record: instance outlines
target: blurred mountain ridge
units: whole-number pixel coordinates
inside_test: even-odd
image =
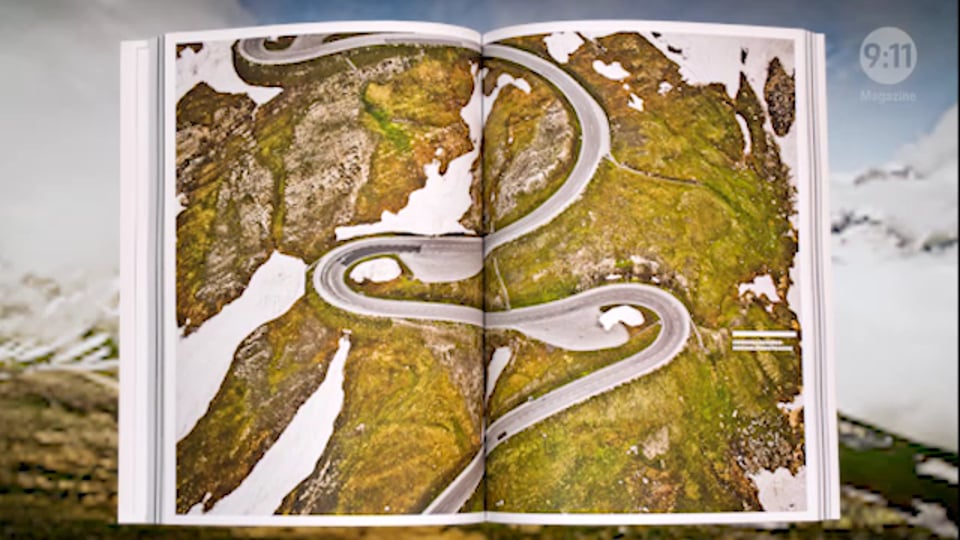
[[[865,247],[884,255],[909,256],[917,252],[935,253],[951,249],[957,245],[958,147],[957,140],[958,110],[955,104],[944,113],[934,129],[900,150],[894,160],[885,165],[868,168],[862,172],[851,174],[838,173],[833,176],[831,191],[832,202],[831,229],[835,239],[835,262],[843,265],[852,252]]]
[[[119,292],[118,279],[114,276],[92,275],[79,270],[67,272],[59,276],[50,276],[29,272],[20,272],[0,260],[0,377],[15,371],[54,369],[114,373],[118,365],[118,310]]]

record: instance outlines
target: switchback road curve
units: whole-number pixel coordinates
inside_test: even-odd
[[[610,128],[605,111],[579,83],[557,65],[531,53],[503,45],[484,45],[483,55],[520,65],[549,81],[567,98],[580,123],[582,140],[577,160],[563,185],[545,202],[522,218],[484,238],[465,236],[432,237],[414,236],[381,236],[350,241],[328,252],[315,263],[311,283],[323,300],[340,309],[365,316],[447,321],[493,328],[507,328],[527,333],[553,319],[569,321],[571,316],[596,314],[601,306],[626,305],[644,306],[659,316],[661,329],[653,343],[645,349],[522,404],[502,415],[487,428],[485,446],[447,488],[425,509],[424,513],[450,513],[458,511],[473,493],[483,476],[484,456],[516,434],[561,411],[645,375],[670,362],[686,346],[692,321],[686,307],[669,292],[649,285],[633,284],[604,285],[557,301],[500,312],[485,313],[476,308],[452,304],[381,299],[358,294],[347,285],[347,273],[353,265],[365,259],[380,256],[413,257],[439,260],[490,254],[496,248],[545,226],[580,197],[599,165],[610,152]],[[446,45],[480,50],[476,43],[445,36],[397,33],[376,33],[324,42],[325,36],[297,36],[287,49],[268,50],[263,39],[240,40],[236,52],[249,63],[265,65],[294,64],[360,47],[391,45]],[[448,276],[450,280],[470,278],[479,268],[455,276]],[[584,323],[598,327],[595,319]],[[607,343],[595,348],[615,346]]]

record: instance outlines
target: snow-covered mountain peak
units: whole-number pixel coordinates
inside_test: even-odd
[[[958,162],[957,109],[956,104],[946,111],[934,129],[899,151],[894,161],[856,174],[835,174],[831,185],[832,205],[832,226],[837,262],[843,264],[844,256],[865,249],[881,254],[907,256],[920,252],[938,252],[954,248],[957,242],[958,220]]]
[[[38,369],[113,370],[117,363],[118,298],[118,282],[114,276],[93,277],[81,271],[72,271],[63,276],[52,277],[29,272],[19,272],[10,265],[0,263],[0,370]]]

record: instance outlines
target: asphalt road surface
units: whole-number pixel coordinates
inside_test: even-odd
[[[479,44],[469,40],[459,39],[449,36],[433,36],[426,34],[404,33],[378,33],[355,36],[324,42],[329,36],[325,34],[298,36],[287,48],[271,50],[265,46],[266,39],[248,39],[240,40],[237,50],[241,57],[253,64],[278,66],[303,62],[349,50],[372,46],[395,45],[434,45],[466,48],[480,52]]]

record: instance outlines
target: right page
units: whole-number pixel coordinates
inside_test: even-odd
[[[492,521],[555,523],[683,523],[821,519],[834,512],[836,481],[828,333],[822,183],[822,41],[802,30],[623,21],[536,24],[500,30],[484,36],[484,173],[487,391],[486,509]]]

